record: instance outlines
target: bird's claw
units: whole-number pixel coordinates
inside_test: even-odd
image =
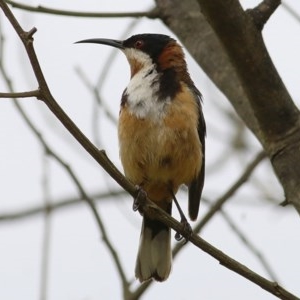
[[[182,219],[181,222],[181,223],[184,227],[185,236],[181,235],[178,231],[177,233],[176,231],[175,238],[177,241],[181,241],[184,237],[185,239],[184,244],[186,244],[188,242],[191,235],[193,231],[192,232],[192,228],[186,219]]]
[[[133,205],[133,211],[135,211],[139,210],[140,207],[144,202],[147,197],[147,195],[145,191],[139,186],[137,184],[136,188],[137,192],[137,196],[134,198]]]
[[[137,200],[137,198],[134,198],[133,205],[132,207],[133,211],[137,211],[140,205]]]

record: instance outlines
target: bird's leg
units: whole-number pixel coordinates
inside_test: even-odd
[[[141,186],[137,185],[135,187],[137,191],[137,195],[138,196],[134,197],[133,206],[133,210],[135,211],[139,210],[140,214],[141,213],[139,209],[140,207],[144,202],[147,197],[147,195],[146,193]]]
[[[187,237],[185,240],[185,244],[189,239],[189,237],[192,233],[192,229],[179,204],[176,198],[174,193],[173,192],[171,188],[171,193],[176,206],[180,215],[181,219],[180,223],[183,224],[184,228],[185,233],[186,231]],[[181,241],[183,238],[183,237],[180,233],[176,232],[175,237],[175,238],[177,241]]]

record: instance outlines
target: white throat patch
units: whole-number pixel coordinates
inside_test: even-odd
[[[154,121],[158,121],[164,115],[166,107],[170,101],[170,99],[159,99],[158,95],[160,82],[159,82],[160,74],[156,71],[156,66],[148,55],[139,50],[135,49],[125,49],[124,52],[129,62],[135,61],[141,65],[141,69],[132,77],[126,89],[127,101],[128,108],[131,113],[135,115],[139,118],[150,118]]]

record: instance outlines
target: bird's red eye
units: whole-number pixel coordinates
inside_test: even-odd
[[[137,49],[141,49],[143,47],[144,43],[142,40],[138,40],[134,43],[134,47]]]

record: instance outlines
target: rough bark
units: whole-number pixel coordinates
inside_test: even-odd
[[[257,137],[271,160],[274,170],[283,187],[287,202],[293,204],[300,214],[300,162],[299,158],[300,140],[300,115],[273,64],[264,44],[261,32],[262,26],[258,26],[253,14],[244,11],[237,0],[216,0],[212,1],[196,0],[156,0],[160,15],[164,22],[178,37],[198,63],[220,90],[226,95],[238,114]]]

